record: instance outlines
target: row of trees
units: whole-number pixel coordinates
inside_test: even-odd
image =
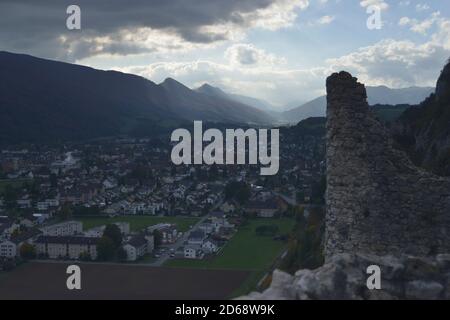
[[[297,207],[291,210],[295,211],[294,215],[296,218],[296,225],[289,241],[288,246],[288,251],[287,256],[282,260],[281,269],[291,273],[301,269],[314,269],[322,265],[324,261],[323,252],[323,240],[325,229],[325,210],[321,207],[316,207],[311,209],[308,218],[304,218],[304,213],[302,208]]]
[[[229,183],[228,183],[225,188],[225,196],[226,200],[236,200],[239,204],[243,205],[244,204],[249,200],[251,195],[251,191],[250,186],[246,183],[242,181],[233,181]]]
[[[114,260],[125,261],[127,258],[127,254],[121,245],[122,245],[122,234],[119,227],[114,224],[108,224],[105,229],[102,237],[99,241],[97,245],[97,259],[101,261],[109,261]]]

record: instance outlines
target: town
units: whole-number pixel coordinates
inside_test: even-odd
[[[245,131],[242,129],[226,129],[226,135],[225,146],[222,132],[217,129],[208,129],[203,135],[202,121],[194,121],[194,162],[191,158],[192,140],[190,132],[185,129],[178,129],[173,132],[171,136],[171,141],[176,142],[181,141],[172,149],[171,158],[173,163],[178,165],[183,164],[203,164],[203,160],[207,165],[218,164],[224,165],[224,150],[226,150],[225,160],[227,165],[235,165],[235,154],[237,153],[237,163],[242,165],[246,163],[246,150],[248,154],[249,164],[257,164],[258,157],[261,164],[266,165],[270,165],[269,168],[261,168],[261,175],[276,175],[279,169],[279,129],[271,129],[270,158],[268,154],[268,129],[259,129],[258,134],[255,129],[249,129]],[[207,147],[202,152],[203,142],[212,141]],[[245,145],[247,137],[249,141],[249,146]],[[237,152],[234,145],[237,144]]]
[[[174,165],[170,160],[171,144],[163,138],[118,138],[57,146],[25,146],[4,148],[0,155],[0,265],[3,270],[12,270],[18,265],[30,260],[41,261],[49,260],[105,263],[144,264],[150,266],[191,266],[190,262],[201,261],[208,263],[226,254],[223,248],[232,248],[231,241],[250,223],[254,223],[255,233],[250,236],[259,241],[257,237],[262,235],[279,243],[269,260],[278,256],[293,226],[288,218],[296,206],[320,203],[320,188],[324,171],[324,155],[323,136],[307,135],[294,138],[288,132],[281,136],[280,171],[277,176],[259,176],[260,165]]]

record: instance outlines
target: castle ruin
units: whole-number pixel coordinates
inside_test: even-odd
[[[327,80],[327,186],[326,199],[327,205],[325,247],[326,260],[335,254],[360,252],[381,255],[390,255],[411,254],[419,256],[425,256],[443,252],[450,252],[450,179],[436,176],[413,165],[406,154],[393,148],[390,135],[386,127],[377,118],[368,106],[365,86],[347,72],[332,74]]]

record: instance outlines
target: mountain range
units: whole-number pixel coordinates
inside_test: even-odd
[[[279,112],[276,108],[266,101],[241,95],[231,94],[224,91],[222,89],[206,84],[195,90],[213,97],[228,99],[237,102],[243,103],[263,111],[272,117],[273,121],[282,123],[295,124],[307,118],[322,117],[326,117],[326,96],[321,96],[290,110]],[[433,93],[435,89],[431,87],[412,87],[397,89],[392,89],[385,86],[372,87],[368,86],[367,91],[369,104],[373,106],[389,106],[390,111],[394,112],[395,110],[394,106],[398,106],[397,116],[405,110],[405,106],[416,105],[420,103]]]
[[[326,97],[322,96],[289,111],[277,112],[275,107],[263,100],[236,94],[232,94],[207,84],[193,90],[170,77],[158,84],[139,76],[113,71],[97,70],[89,67],[37,58],[28,55],[0,52],[0,144],[27,142],[71,140],[93,138],[126,134],[149,135],[185,125],[194,120],[202,120],[206,122],[239,125],[267,125],[285,123],[296,123],[307,118],[325,116]],[[405,109],[405,104],[418,104],[435,91],[433,88],[417,88],[393,89],[382,87],[367,87],[369,104],[403,104],[401,112]]]
[[[392,89],[385,86],[371,87],[370,86],[365,88],[367,89],[368,101],[370,105],[406,105],[404,104],[413,105],[419,104],[434,92],[434,88],[428,87],[412,87],[400,89]],[[281,113],[280,116],[280,120],[287,123],[297,123],[302,120],[312,117],[322,117],[326,116],[326,104],[327,106],[326,96],[321,96],[298,107]]]
[[[244,104],[261,110],[262,111],[270,113],[276,112],[276,108],[269,103],[263,100],[251,97],[236,94],[228,93],[217,87],[214,87],[208,84],[205,84],[200,87],[196,89],[196,91],[207,95],[212,96],[220,97]]]
[[[257,124],[270,124],[273,120],[269,115],[262,111],[238,101],[217,96],[213,96],[192,90],[173,79],[169,78],[162,83],[158,84],[139,76],[113,71],[103,71],[83,66],[48,60],[26,55],[4,52],[0,52],[0,139],[2,143],[28,142],[47,140],[91,138],[138,132],[151,132],[155,127],[169,124],[174,126],[183,121],[201,120],[211,122]]]

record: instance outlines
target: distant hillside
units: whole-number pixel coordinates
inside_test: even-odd
[[[309,118],[301,121],[294,126],[288,127],[282,127],[281,132],[285,134],[287,133],[295,137],[304,136],[308,136],[325,137],[326,131],[326,117],[312,117],[314,118]]]
[[[426,87],[423,88],[419,87],[415,87],[400,89],[391,89],[384,86],[378,87],[367,87],[368,101],[370,105],[374,105],[378,104],[385,105],[394,105],[417,104],[421,102],[432,93],[435,89]],[[326,96],[322,96],[306,103],[301,106],[288,111],[283,112],[281,115],[282,120],[289,123],[297,123],[297,122],[310,117],[324,117],[326,114]]]
[[[407,109],[411,107],[411,106],[407,104],[395,105],[384,105],[378,104],[371,107],[382,121],[391,123],[397,120]]]
[[[276,111],[276,108],[269,103],[263,100],[247,96],[228,93],[219,88],[212,86],[208,84],[205,84],[200,87],[196,89],[196,91],[207,95],[219,97],[227,99],[253,107],[267,113],[271,113]]]
[[[427,168],[441,175],[450,176],[450,61],[442,71],[437,83],[436,92],[420,104],[405,111],[393,127],[393,133],[398,146],[408,152],[413,161],[417,164]]]
[[[289,127],[281,127],[281,132],[286,135],[286,134],[291,136],[295,138],[302,136],[306,136],[325,137],[326,131],[326,117],[311,117],[301,121],[297,124]],[[395,106],[385,105],[377,105],[372,107],[378,118],[384,122],[391,122],[399,118],[402,112],[411,106],[407,105],[399,105]]]
[[[0,52],[0,143],[9,143],[72,139],[80,139],[131,133],[137,131],[141,133],[150,133],[160,126],[175,125],[181,121],[201,120],[215,122],[242,123],[254,123],[263,124],[272,121],[268,115],[255,108],[225,98],[213,97],[191,90],[173,79],[168,79],[159,85],[139,76],[112,71],[102,71],[82,66],[47,60],[25,55]]]
[[[299,107],[281,113],[280,118],[288,123],[295,123],[307,118],[314,117],[326,117],[326,104],[327,106],[326,96],[321,96],[311,101],[306,103]]]

